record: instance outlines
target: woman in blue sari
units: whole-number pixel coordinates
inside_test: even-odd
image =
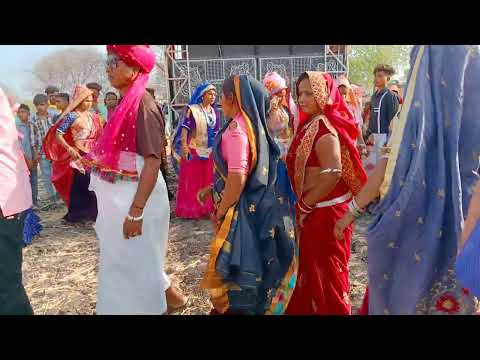
[[[335,231],[338,238],[346,224],[350,223],[363,212],[367,205],[380,194],[381,200],[375,210],[376,216],[369,229],[368,236],[369,282],[368,314],[471,314],[477,311],[477,300],[457,282],[454,266],[465,213],[469,204],[479,165],[480,138],[480,59],[478,46],[414,46],[411,56],[411,67],[404,104],[398,118],[393,119],[393,129],[387,145],[384,149],[385,158],[379,164],[361,193],[352,201],[351,212],[338,222]]]
[[[184,116],[179,123],[173,142],[173,153],[174,167],[179,168],[179,178],[175,213],[178,218],[198,219],[209,215],[213,209],[213,203],[209,200],[204,204],[199,204],[195,198],[199,190],[212,184],[213,178],[213,163],[211,152],[215,137],[219,129],[220,115],[214,106],[216,94],[215,86],[206,82],[196,88],[185,110]]]
[[[213,188],[210,192],[215,202],[215,213],[211,216],[217,231],[211,245],[208,267],[201,286],[208,290],[214,307],[213,314],[283,314],[292,294],[295,284],[298,265],[298,251],[295,239],[293,216],[293,208],[288,198],[281,196],[277,191],[277,167],[280,156],[279,148],[271,137],[267,129],[266,119],[269,108],[269,95],[260,82],[249,76],[240,75],[229,78],[223,84],[221,103],[225,116],[229,120],[217,136],[213,150],[213,155],[215,166],[215,178]],[[199,192],[199,199],[204,203],[208,191]]]

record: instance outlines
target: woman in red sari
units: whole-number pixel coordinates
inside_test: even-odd
[[[348,267],[352,230],[351,226],[346,232],[343,240],[339,241],[334,236],[333,230],[336,222],[348,211],[348,202],[367,180],[355,142],[360,133],[352,113],[346,110],[346,105],[332,77],[328,73],[314,72],[306,72],[297,80],[297,92],[300,116],[300,124],[290,148],[287,157],[288,172],[297,200],[297,233],[300,251],[299,274],[296,287],[287,309],[287,314],[325,314],[347,315],[352,313],[349,298],[349,271]]]
[[[55,125],[50,128],[44,141],[44,148],[47,158],[52,161],[52,182],[68,208],[68,212],[63,219],[69,222],[95,221],[97,216],[97,202],[94,192],[89,191],[90,175],[84,168],[80,160],[82,156],[90,152],[91,148],[102,132],[102,126],[98,115],[90,112],[93,101],[92,91],[84,86],[77,85],[74,91],[73,99],[57,121]]]

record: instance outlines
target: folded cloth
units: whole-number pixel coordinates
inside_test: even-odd
[[[43,227],[40,222],[40,219],[36,213],[31,208],[26,211],[23,233],[23,240],[24,246],[31,245],[34,237],[40,234],[43,229]]]

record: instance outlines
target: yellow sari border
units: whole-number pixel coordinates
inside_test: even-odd
[[[224,220],[221,225],[219,230],[212,241],[210,247],[210,255],[205,275],[200,284],[201,288],[208,290],[211,298],[211,300],[218,312],[225,312],[229,306],[227,293],[229,288],[216,273],[216,264],[217,258],[226,241],[226,239],[230,231],[231,225],[234,218],[234,207],[230,207],[227,213]]]
[[[409,111],[412,104],[414,92],[415,92],[417,76],[422,58],[425,50],[425,45],[422,45],[419,49],[414,65],[408,86],[404,104],[403,105],[399,117],[393,120],[392,133],[387,145],[389,154],[386,170],[383,182],[380,188],[380,195],[382,199],[385,196],[389,189],[396,165],[403,136]]]

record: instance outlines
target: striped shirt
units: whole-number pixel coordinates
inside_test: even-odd
[[[43,141],[48,131],[53,123],[53,118],[49,113],[48,117],[38,117],[38,115],[33,115],[31,121],[32,125],[31,130],[31,142],[32,146],[39,154],[43,154]]]

